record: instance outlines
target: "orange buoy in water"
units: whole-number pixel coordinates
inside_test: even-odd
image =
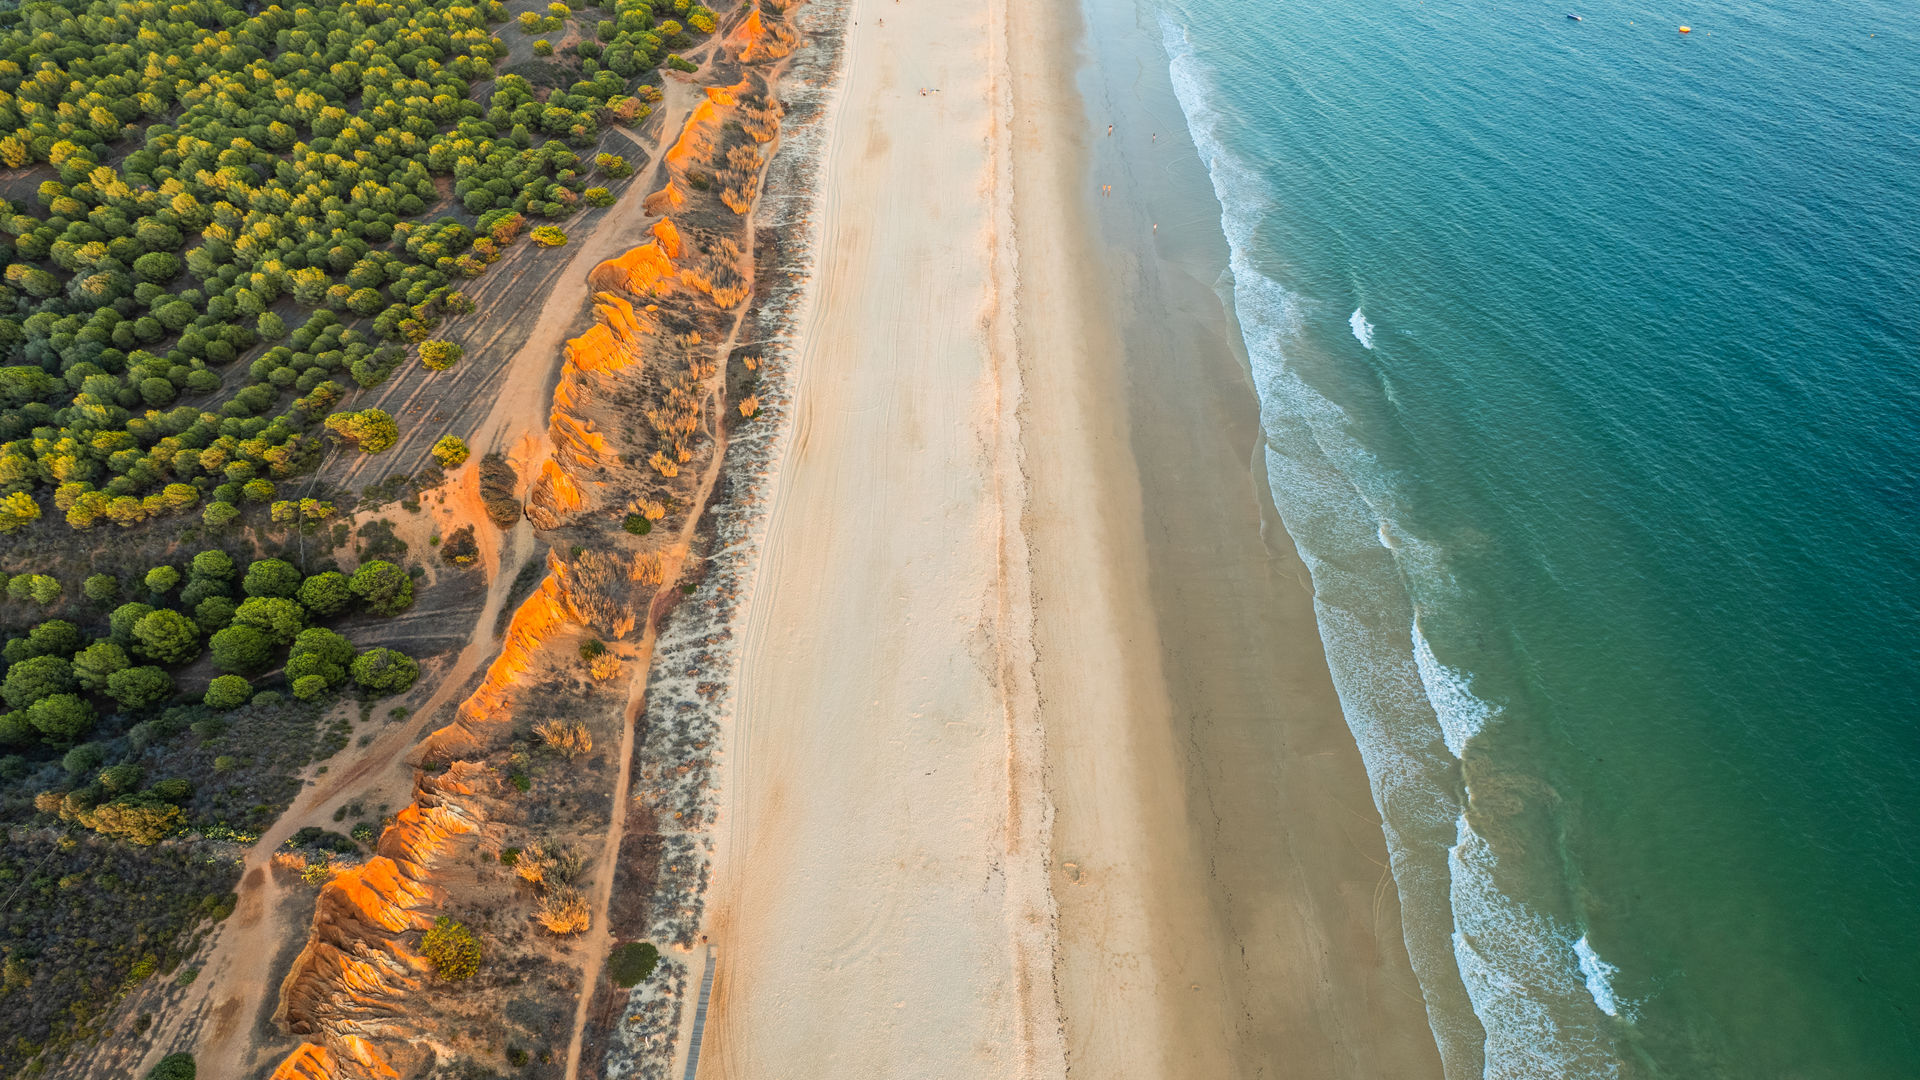
[[[1688,26],[1679,26],[1679,32],[1683,34],[1687,34],[1691,32],[1691,28]]]

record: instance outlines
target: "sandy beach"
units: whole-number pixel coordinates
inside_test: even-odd
[[[1153,233],[1145,190],[1101,191],[1108,176],[1156,171],[1111,140],[1074,80],[1090,56],[1079,13],[994,4],[973,8],[861,0],[853,5],[823,174],[816,283],[797,340],[794,431],[774,489],[765,549],[741,645],[737,710],[728,742],[708,930],[721,958],[702,1076],[1439,1076],[1439,1061],[1408,960],[1378,817],[1324,663],[1306,578],[1258,476],[1258,409],[1230,317],[1209,285],[1225,260],[1216,226],[1190,204],[1182,216],[1200,240]],[[1134,153],[1194,154],[1170,133]]]
[[[1052,994],[1039,748],[1029,678],[1031,663],[1016,520],[1021,496],[1009,422],[1017,391],[1003,303],[1006,262],[1004,154],[994,138],[996,9],[990,6],[855,4],[845,46],[842,97],[827,140],[814,305],[800,322],[794,431],[774,489],[763,564],[750,599],[726,769],[709,929],[721,960],[700,1068],[704,1076],[1045,1076],[1061,1072]]]

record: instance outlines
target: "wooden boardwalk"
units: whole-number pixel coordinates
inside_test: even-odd
[[[703,1035],[717,963],[716,948],[710,944],[707,948],[701,988],[697,1002],[684,1080],[695,1080]]]

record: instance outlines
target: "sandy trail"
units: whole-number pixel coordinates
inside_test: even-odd
[[[990,137],[998,87],[993,74],[994,6],[886,4],[884,28],[853,11],[820,201],[817,288],[799,326],[795,431],[773,492],[762,565],[748,605],[735,716],[728,740],[709,929],[721,958],[700,1066],[706,1077],[839,1076],[1058,1076],[1061,1062],[1050,998],[1037,756],[1022,753],[1032,702],[1021,700],[1024,638],[1005,532],[1018,512],[1018,468],[1011,456],[999,294],[1003,186]]]

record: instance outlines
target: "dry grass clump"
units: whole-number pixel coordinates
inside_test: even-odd
[[[649,585],[658,586],[664,584],[666,572],[666,561],[664,555],[658,551],[641,552],[635,557],[630,575],[632,580]]]
[[[708,294],[720,309],[731,309],[746,299],[749,290],[741,272],[746,260],[738,244],[730,238],[717,238],[701,255],[696,264],[680,270],[679,278],[687,286]]]
[[[580,722],[549,719],[534,723],[533,732],[547,747],[564,753],[571,757],[590,752],[593,746],[591,732]],[[594,657],[597,661],[603,657]]]
[[[765,158],[753,144],[734,147],[726,155],[727,168],[720,170],[717,175],[723,187],[721,201],[737,214],[743,215],[747,213],[758,190],[760,168]]]
[[[569,845],[553,845],[533,840],[520,852],[514,864],[515,871],[523,880],[536,885],[564,885],[574,881],[585,862],[579,852]]]
[[[743,418],[751,418],[760,410],[760,403],[757,395],[749,394],[738,403],[738,409]]]
[[[546,879],[546,873],[550,866],[550,860],[541,844],[537,841],[531,843],[520,852],[513,865],[516,872],[521,879],[533,884],[542,884]]]
[[[692,459],[691,440],[698,430],[702,396],[698,381],[685,372],[671,378],[667,383],[665,400],[660,407],[645,410],[645,419],[662,444],[649,458],[649,465],[665,478],[677,476],[679,466]]]
[[[604,682],[618,677],[624,668],[619,657],[611,653],[604,653],[589,659],[588,664],[589,673],[594,680]]]
[[[581,933],[590,928],[591,914],[586,899],[570,887],[563,886],[550,889],[537,902],[534,914],[535,919],[543,928],[557,935]]]
[[[784,114],[784,109],[776,99],[768,95],[765,108],[759,108],[743,103],[738,113],[738,121],[743,131],[757,142],[764,143],[771,141],[778,133],[780,120]]]

